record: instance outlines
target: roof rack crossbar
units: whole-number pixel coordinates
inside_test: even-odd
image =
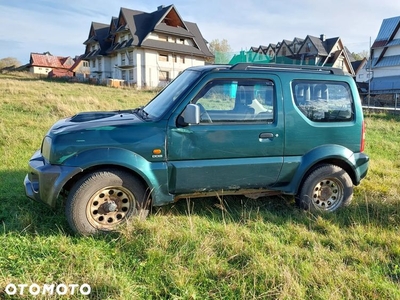
[[[303,65],[298,65],[276,64],[268,64],[246,63],[237,63],[231,67],[231,70],[237,70],[260,69],[277,69],[275,70],[284,69],[300,70],[309,71],[320,71],[327,72],[331,74],[340,75],[344,75],[344,73],[342,69],[330,67],[315,66]]]

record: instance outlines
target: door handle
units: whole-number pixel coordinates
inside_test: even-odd
[[[273,133],[267,132],[263,132],[265,133],[261,133],[259,136],[260,139],[270,139],[275,137]]]

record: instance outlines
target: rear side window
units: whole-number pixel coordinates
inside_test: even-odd
[[[346,82],[320,81],[296,80],[292,82],[292,90],[294,102],[301,112],[310,120],[316,122],[340,122],[353,120],[354,116],[354,109],[353,100],[350,88]]]

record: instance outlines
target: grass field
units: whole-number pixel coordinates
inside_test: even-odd
[[[68,293],[64,299],[400,299],[400,183],[399,145],[400,141],[400,117],[378,114],[366,115],[367,133],[366,153],[371,157],[370,171],[366,179],[356,188],[353,202],[349,207],[330,215],[318,216],[299,210],[291,197],[275,197],[253,200],[242,197],[219,197],[184,201],[154,210],[146,221],[132,221],[121,232],[105,236],[87,238],[73,235],[67,225],[62,207],[52,210],[25,197],[23,182],[29,158],[40,145],[44,134],[56,120],[84,110],[111,110],[137,107],[145,103],[154,96],[154,92],[112,88],[75,83],[51,82],[27,76],[0,74],[0,295],[0,299],[30,299],[26,289],[24,295],[9,296],[4,289],[11,284],[43,285],[48,284],[88,284],[92,288],[89,296]],[[35,299],[55,299],[55,296],[38,295]]]

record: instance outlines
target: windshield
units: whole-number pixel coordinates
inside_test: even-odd
[[[187,88],[187,87],[192,85],[192,83],[199,75],[198,71],[191,70],[187,70],[182,73],[176,78],[168,85],[150,102],[144,107],[145,112],[152,118],[157,118],[161,117],[164,113],[174,102]]]

